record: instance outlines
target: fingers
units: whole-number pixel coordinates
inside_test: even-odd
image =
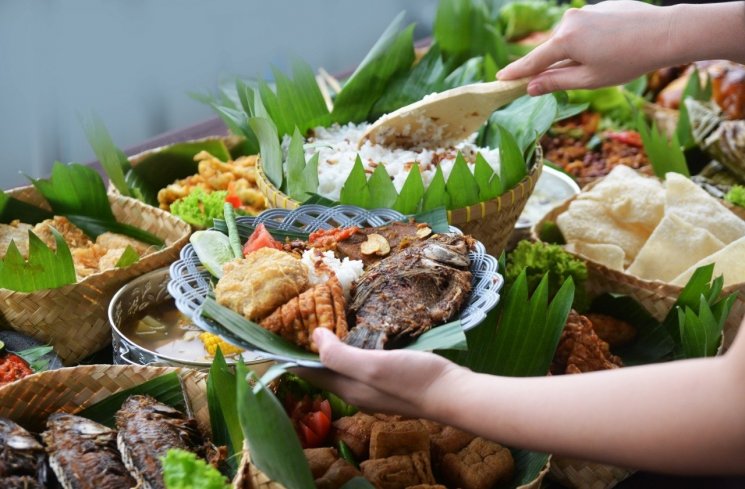
[[[497,77],[501,80],[510,80],[534,76],[548,68],[555,63],[568,59],[560,45],[552,38],[537,47],[527,55],[515,61],[498,72]]]
[[[547,70],[533,78],[528,85],[527,90],[531,96],[536,96],[561,90],[584,88],[595,88],[597,84],[586,67],[581,65],[573,64],[567,64],[566,67],[554,68]]]

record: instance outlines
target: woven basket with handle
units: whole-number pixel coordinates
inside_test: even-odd
[[[541,174],[543,163],[542,149],[538,145],[534,157],[535,161],[528,175],[524,178],[513,188],[496,198],[467,207],[447,211],[449,224],[459,228],[466,234],[470,234],[485,245],[487,252],[493,256],[498,256],[505,249],[519,217],[532,193]],[[265,197],[270,208],[296,209],[301,203],[293,199],[279,190],[266,176],[259,157],[257,168],[257,184],[259,189]]]
[[[144,257],[131,266],[109,270],[86,277],[77,283],[58,288],[25,293],[0,288],[0,328],[13,329],[30,335],[43,342],[51,344],[64,363],[70,365],[76,363],[106,346],[112,340],[107,315],[108,303],[119,288],[137,276],[169,264],[177,258],[179,250],[186,244],[191,230],[188,224],[163,211],[126,197],[110,195],[109,199],[115,216],[118,221],[146,230],[164,240],[165,247]],[[34,187],[28,186],[7,191],[10,196],[35,205],[48,208],[46,203]]]

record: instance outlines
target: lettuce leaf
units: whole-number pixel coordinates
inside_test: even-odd
[[[170,449],[162,459],[164,481],[167,489],[229,489],[231,486],[223,475],[215,468],[196,456],[194,453],[179,449]]]

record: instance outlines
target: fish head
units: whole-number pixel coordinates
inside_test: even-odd
[[[468,267],[470,263],[467,252],[467,247],[464,240],[456,241],[452,243],[433,241],[426,242],[422,250],[422,256],[439,263],[456,267]]]

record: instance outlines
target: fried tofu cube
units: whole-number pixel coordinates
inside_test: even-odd
[[[370,438],[370,446],[369,450],[371,459],[385,458],[395,455],[404,455],[419,452],[424,452],[429,453],[430,444],[429,435],[424,426],[417,420],[404,420],[406,421],[383,422],[378,422],[373,424]]]
[[[339,489],[350,480],[353,478],[361,475],[360,471],[344,459],[338,459],[333,463],[323,475],[323,476],[315,478],[315,484],[317,489]]]
[[[447,489],[447,487],[442,485],[436,484],[435,485],[429,484],[419,484],[415,486],[410,486],[405,489]]]
[[[443,426],[439,433],[430,434],[430,445],[433,462],[439,465],[446,454],[458,452],[464,448],[477,437],[470,433],[448,426]]]
[[[378,489],[405,489],[409,487],[423,484],[432,485],[436,484],[431,468],[429,452],[417,452],[410,455],[397,455],[385,458],[365,460],[360,466],[363,476]]]
[[[514,461],[509,449],[479,437],[473,440],[464,448],[457,453],[449,453],[443,457],[441,467],[442,474],[448,483],[448,487],[457,487],[463,489],[488,489],[499,483],[510,479],[514,472]]]
[[[373,424],[379,421],[375,416],[370,415],[360,412],[350,416],[343,417],[333,422],[333,433],[334,443],[338,444],[339,441],[343,441],[353,453],[357,460],[362,460],[368,458],[370,438]]]
[[[304,449],[304,453],[309,464],[314,479],[322,477],[339,458],[337,451],[333,448],[329,447],[322,447],[320,448],[312,448]]]

